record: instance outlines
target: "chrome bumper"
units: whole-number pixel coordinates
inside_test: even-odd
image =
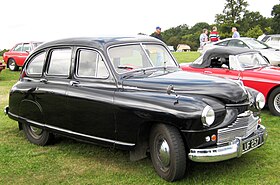
[[[230,144],[222,146],[218,146],[214,148],[196,149],[191,149],[189,154],[188,155],[189,159],[195,162],[215,162],[222,161],[234,158],[239,157],[243,154],[244,154],[250,151],[263,145],[265,142],[267,138],[267,133],[266,129],[263,125],[259,125],[257,131],[253,134],[247,138],[243,139],[239,137],[234,139]],[[243,144],[257,137],[261,138],[261,139],[260,143],[249,150],[245,151],[243,151]]]
[[[7,115],[9,111],[9,106],[5,106],[4,110],[4,114]]]

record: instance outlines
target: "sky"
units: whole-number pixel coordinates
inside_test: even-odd
[[[62,38],[90,36],[96,37],[103,36],[132,36],[140,33],[150,34],[154,32],[156,27],[159,26],[164,30],[183,24],[191,26],[199,22],[206,22],[213,25],[215,19],[215,15],[222,13],[226,0],[191,0],[158,1],[146,0],[137,1],[129,0],[100,0],[96,1],[90,0],[49,0],[45,1],[31,0],[11,0],[9,1],[1,1],[1,10],[0,49],[11,49],[17,42],[38,41],[48,41]],[[249,4],[247,9],[251,11],[259,11],[264,17],[271,17],[271,11],[273,6],[280,3],[280,0],[246,0]]]

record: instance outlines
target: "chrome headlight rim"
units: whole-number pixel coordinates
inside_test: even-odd
[[[256,108],[259,110],[263,109],[265,105],[265,98],[263,94],[259,92],[256,97],[255,102]]]
[[[212,107],[208,105],[203,109],[201,116],[201,119],[203,126],[208,127],[209,127],[214,123],[215,119],[215,113]]]

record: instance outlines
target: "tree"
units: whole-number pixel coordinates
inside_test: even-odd
[[[246,11],[248,4],[246,0],[226,0],[226,3],[223,12],[223,14],[216,14],[215,18],[215,22],[218,24],[229,24],[233,25],[237,22],[241,20]]]
[[[273,16],[272,21],[272,23],[271,28],[272,28],[274,33],[280,33],[280,4],[276,5],[275,4],[272,10],[271,15]]]
[[[257,37],[263,34],[263,32],[259,25],[256,26],[248,30],[245,35],[246,37],[257,38],[259,38]]]
[[[0,52],[0,56],[3,56],[3,52],[4,53],[10,50],[5,49],[1,51]]]

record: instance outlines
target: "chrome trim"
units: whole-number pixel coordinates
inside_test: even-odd
[[[23,118],[24,117],[18,116],[10,112],[9,113],[10,115],[19,119],[25,120],[25,121],[34,125],[38,125],[38,126],[47,128],[59,131],[68,133],[69,134],[80,136],[84,137],[101,141],[112,143],[120,145],[131,146],[131,147],[136,145],[133,143],[128,143],[114,140],[110,139],[103,138],[95,136],[93,136],[76,132],[65,129],[59,128],[57,127],[44,124],[42,124],[38,122]]]
[[[218,128],[217,135],[217,144],[220,145],[231,142],[231,141],[237,137],[243,138],[242,139],[247,137],[253,133],[257,130],[259,117],[255,117],[251,111],[246,111],[243,113],[238,115],[238,116],[235,122],[225,128],[219,129]]]
[[[9,112],[9,106],[8,105],[4,107],[4,115],[7,115]]]
[[[260,124],[256,132],[251,136],[245,139],[243,139],[239,137],[235,138],[232,142],[224,146],[218,146],[213,148],[197,149],[191,149],[189,154],[188,155],[189,159],[195,162],[215,162],[227,160],[232,158],[236,158],[240,157],[244,154],[253,150],[261,146],[266,142],[267,138],[267,132],[265,127],[261,125]],[[260,144],[256,146],[247,151],[243,152],[243,144],[252,139],[257,138],[257,137],[261,138]]]

